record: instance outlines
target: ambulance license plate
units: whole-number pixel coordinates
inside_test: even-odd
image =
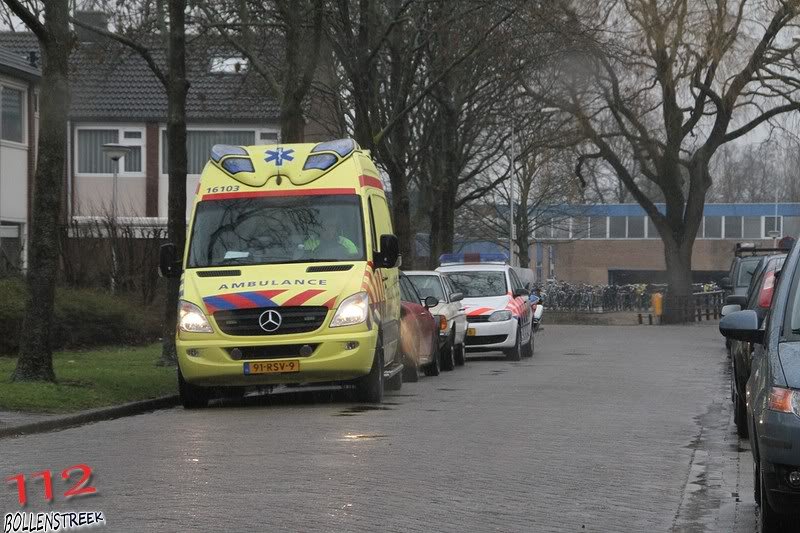
[[[300,372],[300,360],[290,360],[288,361],[262,362],[245,362],[243,366],[244,375],[264,374]]]
[[[475,336],[476,334],[476,329],[474,328],[467,328],[467,336]]]

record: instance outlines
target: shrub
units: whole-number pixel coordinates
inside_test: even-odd
[[[115,295],[92,289],[75,289],[59,287],[56,292],[55,315],[51,338],[53,349],[76,348],[105,345],[123,344],[130,345],[152,342],[160,336],[160,312],[149,309],[136,302],[135,298],[122,295]],[[21,279],[0,279],[0,321],[4,326],[4,334],[0,336],[0,354],[13,355],[17,353],[24,312],[25,287]]]

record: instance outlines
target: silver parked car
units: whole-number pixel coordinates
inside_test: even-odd
[[[463,295],[455,291],[448,280],[441,273],[433,271],[406,271],[405,274],[412,283],[423,300],[431,296],[439,300],[439,304],[429,310],[432,314],[441,316],[440,335],[446,339],[442,346],[442,366],[446,371],[456,365],[463,365],[465,361],[465,350],[464,346],[467,327],[467,322],[465,310],[462,304]]]

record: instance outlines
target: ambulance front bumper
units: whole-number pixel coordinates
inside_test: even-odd
[[[516,319],[499,322],[470,322],[468,317],[467,332],[465,339],[465,346],[468,351],[493,351],[514,348],[516,341],[516,333],[517,323]]]
[[[373,364],[377,337],[377,330],[351,331],[338,332],[328,329],[317,335],[290,335],[255,337],[230,337],[204,340],[194,333],[191,340],[178,338],[177,343],[178,358],[181,372],[188,383],[204,386],[239,386],[330,382],[351,380],[368,374]],[[257,373],[267,369],[290,367],[274,363],[286,363],[293,362],[298,365],[299,371]],[[310,355],[299,355],[311,351]],[[264,363],[273,363],[267,367]]]

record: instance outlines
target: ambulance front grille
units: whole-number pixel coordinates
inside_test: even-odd
[[[323,306],[294,306],[292,307],[281,307],[242,309],[219,311],[215,312],[213,316],[219,327],[225,334],[236,336],[254,336],[277,335],[312,332],[320,328],[324,321],[328,312],[328,308]],[[266,310],[279,312],[281,318],[279,327],[273,331],[267,331],[259,325],[259,319]]]

